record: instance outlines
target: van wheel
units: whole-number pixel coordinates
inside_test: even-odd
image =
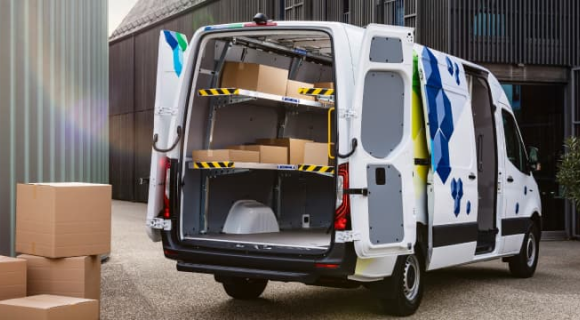
[[[508,259],[510,272],[516,277],[521,278],[528,278],[533,276],[537,266],[539,254],[539,233],[537,225],[533,223],[529,230],[526,234],[519,254]]]
[[[387,298],[382,298],[381,303],[387,313],[399,316],[408,316],[414,314],[418,308],[421,302],[423,294],[424,268],[423,262],[420,256],[413,254],[406,256],[400,256],[397,260],[393,274],[391,277],[384,280],[385,285],[381,287],[384,290],[388,290],[391,292],[386,293]]]
[[[232,298],[246,300],[258,298],[264,291],[269,280],[257,279],[242,278],[236,277],[231,277],[233,278],[223,279],[223,286],[227,294]]]

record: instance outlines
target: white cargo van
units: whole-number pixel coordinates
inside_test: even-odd
[[[165,257],[176,260],[178,271],[212,273],[231,297],[243,299],[256,298],[264,291],[268,280],[301,282],[306,284],[349,288],[363,285],[373,291],[389,312],[400,315],[413,314],[422,299],[424,273],[431,270],[502,257],[515,277],[532,277],[538,261],[541,222],[539,190],[532,173],[537,168],[537,148],[527,151],[505,94],[497,80],[486,68],[414,43],[413,29],[373,24],[363,28],[333,22],[273,22],[257,14],[255,22],[208,26],[198,30],[189,44],[183,35],[168,31],[161,32],[147,225],[149,236],[155,241],[162,240]]]

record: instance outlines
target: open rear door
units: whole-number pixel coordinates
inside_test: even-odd
[[[472,261],[475,253],[478,229],[477,222],[477,213],[478,203],[476,154],[474,128],[469,89],[462,63],[455,58],[422,46],[416,45],[423,103],[428,148],[431,155],[431,169],[429,177],[428,203],[430,238],[431,257],[428,261],[428,270]]]
[[[411,94],[414,38],[412,29],[406,28],[371,24],[366,28],[361,46],[361,51],[357,69],[355,94],[352,103],[356,121],[352,121],[352,136],[359,142],[359,146],[349,160],[349,178],[351,198],[351,218],[353,230],[359,234],[355,246],[358,257],[369,258],[400,254],[412,251],[416,235],[416,220],[414,215],[413,162],[411,131]]]
[[[178,85],[183,73],[185,51],[188,45],[186,35],[162,29],[160,33],[158,55],[157,77],[154,116],[154,124],[153,147],[152,151],[147,214],[147,232],[152,241],[161,241],[159,230],[167,227],[163,219],[158,218],[164,209],[164,202],[166,167],[166,153],[174,148],[181,137],[173,127],[178,123],[175,118],[180,114],[176,102],[179,91]]]

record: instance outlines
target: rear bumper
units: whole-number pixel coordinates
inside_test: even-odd
[[[162,232],[163,248],[166,257],[177,261],[177,270],[181,271],[214,274],[216,278],[225,277],[240,277],[264,279],[278,281],[288,281],[315,284],[323,282],[328,279],[347,280],[347,276],[354,273],[356,262],[356,255],[352,243],[336,243],[329,252],[321,255],[284,254],[251,252],[239,250],[227,250],[197,246],[186,245],[177,241],[173,232]]]

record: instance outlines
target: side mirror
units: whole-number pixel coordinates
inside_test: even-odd
[[[540,171],[541,169],[541,165],[539,162],[539,154],[538,156],[539,151],[537,147],[530,146],[529,148],[528,146],[528,165],[530,170],[534,172]]]

